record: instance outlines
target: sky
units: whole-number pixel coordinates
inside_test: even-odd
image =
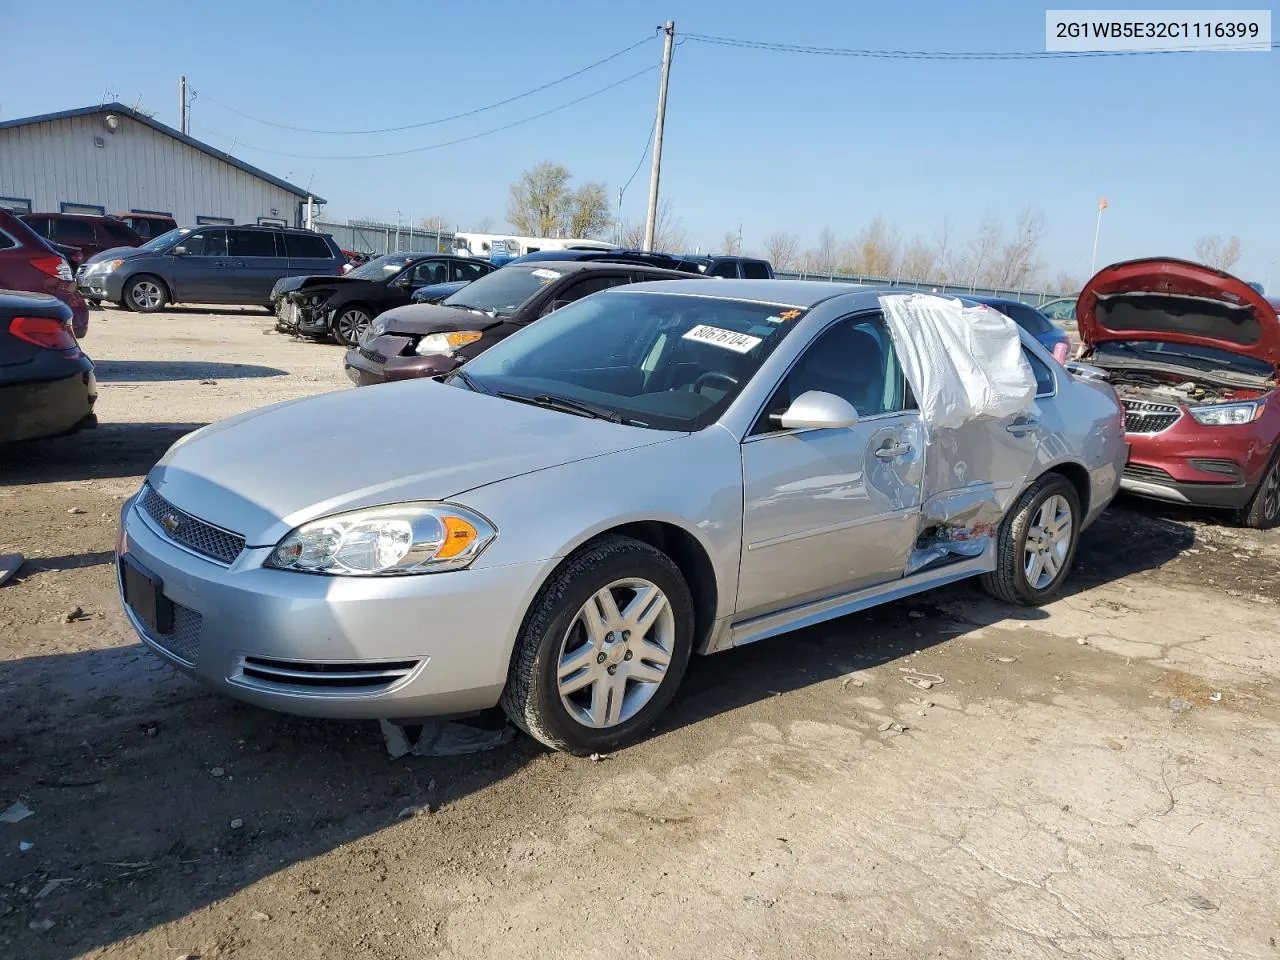
[[[1280,51],[1012,61],[932,61],[803,55],[714,45],[684,37],[696,34],[831,47],[944,51],[1038,51],[1045,47],[1045,5],[1011,2],[705,2],[410,3],[387,0],[377,4],[224,1],[214,4],[130,2],[103,16],[101,4],[64,0],[55,45],[47,12],[34,4],[0,3],[0,35],[12,38],[0,63],[0,120],[120,99],[178,126],[178,77],[185,73],[194,92],[190,134],[327,198],[326,218],[419,219],[435,215],[466,229],[486,217],[504,225],[509,184],[541,159],[564,163],[579,181],[602,181],[613,199],[640,163],[657,106],[657,69],[546,116],[455,145],[418,150],[530,118],[658,64],[662,54],[655,28],[672,18],[678,40],[670,82],[660,189],[693,244],[716,248],[729,230],[758,252],[769,233],[788,230],[812,247],[824,226],[849,239],[879,214],[906,240],[971,237],[985,215],[1011,223],[1024,208],[1043,211],[1048,228],[1040,253],[1045,275],[1088,276],[1099,197],[1105,197],[1097,263],[1161,254],[1190,256],[1196,236],[1238,235],[1244,255],[1234,271],[1246,279],[1280,284]],[[598,68],[507,105],[449,122],[368,135],[302,133],[250,120],[327,130],[363,130],[419,124],[475,109],[562,77],[648,37],[654,38]],[[647,199],[648,157],[622,199],[624,219],[642,220]],[[412,151],[379,159],[319,159]]]

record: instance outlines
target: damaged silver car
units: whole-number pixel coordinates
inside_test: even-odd
[[[530,325],[459,369],[446,382],[412,381],[279,404],[211,425],[178,441],[123,509],[118,575],[128,616],[146,644],[178,668],[233,696],[275,709],[319,716],[411,720],[502,705],[515,723],[547,745],[581,754],[609,750],[639,738],[673,699],[691,654],[724,650],[973,576],[1009,603],[1040,604],[1061,591],[1082,532],[1115,494],[1126,455],[1120,406],[1107,384],[1071,375],[1001,313],[931,296],[798,281],[693,280],[625,286],[585,298]]]

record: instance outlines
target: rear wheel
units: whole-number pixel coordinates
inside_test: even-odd
[[[1061,590],[1076,553],[1081,516],[1079,497],[1073,485],[1062,475],[1051,473],[1041,477],[1024,492],[1002,521],[997,534],[997,563],[996,570],[981,577],[983,588],[999,599],[1019,605],[1038,605],[1052,600]]]
[[[131,279],[126,285],[123,294],[124,306],[137,312],[148,313],[161,310],[168,303],[168,292],[163,282],[156,277],[148,275],[143,275]]]
[[[1280,446],[1278,446],[1249,503],[1240,513],[1240,521],[1246,526],[1256,529],[1268,529],[1280,525]]]
[[[691,654],[694,626],[693,604],[687,585],[673,561],[654,547],[630,538],[615,535],[586,546],[550,578],[533,603],[515,647],[501,704],[512,721],[547,746],[580,755],[611,750],[635,741],[650,726],[675,695]]]
[[[348,306],[338,308],[334,313],[331,323],[331,331],[335,340],[348,347],[354,347],[371,322],[373,316],[362,307]]]

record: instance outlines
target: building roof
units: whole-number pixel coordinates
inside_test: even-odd
[[[304,199],[309,195],[317,203],[326,203],[324,199],[304,189],[272,175],[229,154],[184,134],[130,107],[118,102],[109,102],[92,106],[16,119],[0,121],[0,131],[45,122],[111,113],[126,116],[161,133]]]

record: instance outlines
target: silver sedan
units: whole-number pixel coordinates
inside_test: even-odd
[[[314,716],[408,720],[502,706],[515,723],[547,745],[581,754],[612,749],[640,737],[673,698],[692,653],[713,653],[973,576],[1006,602],[1037,604],[1060,592],[1082,532],[1115,495],[1126,452],[1116,397],[1106,385],[1067,371],[1025,334],[1021,349],[1037,380],[1036,414],[934,430],[921,419],[876,289],[791,281],[692,280],[620,287],[566,306],[503,341],[443,382],[417,381],[339,392],[267,407],[199,429],[171,447],[122,511],[118,571],[126,612],[145,643],[174,666],[232,696],[271,708]]]

